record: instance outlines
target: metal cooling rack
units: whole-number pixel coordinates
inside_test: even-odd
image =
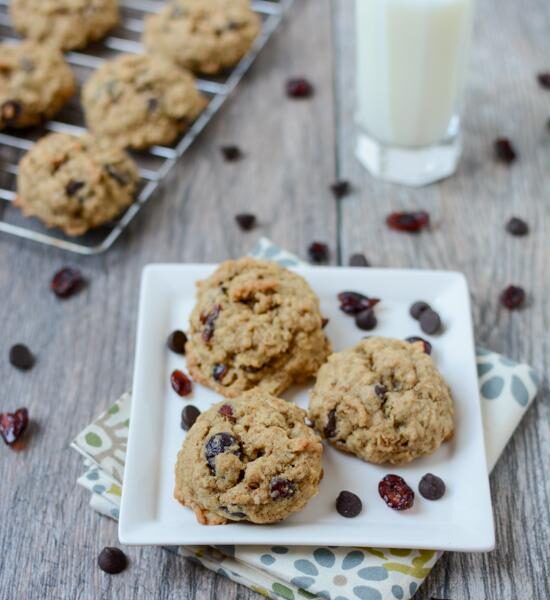
[[[293,0],[252,0],[252,8],[262,17],[263,27],[252,49],[235,68],[220,77],[197,80],[197,86],[209,99],[208,106],[188,131],[171,146],[155,146],[144,152],[130,153],[140,168],[141,184],[136,200],[117,221],[94,230],[77,238],[70,238],[55,230],[48,230],[36,220],[23,217],[11,204],[15,197],[15,184],[19,159],[39,137],[51,131],[81,135],[85,130],[83,114],[77,99],[73,99],[53,120],[45,123],[42,127],[20,132],[0,132],[0,231],[9,234],[83,255],[95,255],[108,250],[154,193],[161,181],[198,136],[234,89],[278,26]],[[139,40],[143,29],[143,17],[147,14],[158,12],[164,4],[163,0],[121,0],[121,21],[119,26],[111,32],[110,36],[80,52],[70,52],[66,54],[66,59],[72,67],[80,84],[104,61],[122,52],[139,53],[144,50]],[[16,36],[11,28],[7,10],[8,0],[0,0],[0,41],[15,40]]]

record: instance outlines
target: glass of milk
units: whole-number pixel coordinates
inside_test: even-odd
[[[458,110],[464,79],[467,51],[470,37],[474,0],[356,0],[356,16],[357,121],[359,130],[356,151],[357,158],[374,176],[406,185],[417,186],[425,185],[454,174],[461,152],[460,125]]]

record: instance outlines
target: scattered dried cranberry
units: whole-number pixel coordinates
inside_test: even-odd
[[[494,143],[494,150],[496,159],[506,164],[510,164],[516,160],[517,156],[516,152],[510,140],[506,138],[498,138]]]
[[[386,386],[379,384],[375,384],[374,388],[375,394],[379,397],[384,400],[386,399],[387,390]]]
[[[171,351],[178,354],[185,354],[185,350],[186,344],[188,340],[186,335],[183,331],[179,330],[174,330],[168,338],[167,343],[168,346]]]
[[[518,286],[510,285],[501,293],[500,300],[502,305],[511,310],[519,308],[524,302],[526,296],[525,292],[522,288]]]
[[[333,409],[329,411],[326,424],[323,433],[326,438],[333,438],[336,433],[336,411],[337,410]]]
[[[78,269],[70,267],[65,267],[56,273],[50,283],[51,290],[55,293],[57,297],[65,299],[78,292],[84,285],[85,281],[81,273]]]
[[[208,342],[210,341],[214,333],[215,326],[215,322],[218,317],[221,310],[221,305],[215,305],[207,315],[201,315],[201,321],[204,325],[202,333],[202,337],[203,341]]]
[[[228,404],[224,404],[219,408],[218,413],[226,418],[231,421],[234,421],[234,413],[232,405]]]
[[[387,216],[386,221],[387,225],[393,230],[416,233],[429,226],[430,220],[429,214],[425,211],[415,211],[411,212],[404,211],[400,212],[394,212]]]
[[[358,313],[355,317],[355,321],[356,325],[359,329],[369,331],[373,329],[377,326],[377,319],[373,309],[366,309]]]
[[[340,199],[350,194],[351,190],[351,186],[349,181],[344,180],[340,180],[331,184],[330,188],[335,199]]]
[[[425,498],[429,500],[438,500],[445,494],[446,488],[445,484],[441,478],[430,473],[428,473],[421,478],[419,485],[419,493]]]
[[[220,454],[230,451],[237,456],[241,457],[241,448],[239,442],[229,433],[223,431],[212,436],[205,444],[205,457],[212,473],[215,473],[215,458]]]
[[[228,367],[224,364],[215,364],[212,371],[212,375],[215,381],[222,381],[228,370]]]
[[[417,320],[420,318],[421,313],[430,308],[429,304],[423,301],[417,301],[410,306],[409,312],[412,317]]]
[[[542,72],[544,73],[540,73],[536,76],[538,81],[540,86],[545,89],[550,89],[550,72]]]
[[[350,256],[349,261],[349,266],[354,267],[369,267],[370,264],[364,254],[360,253],[355,253]]]
[[[9,360],[12,365],[17,368],[21,370],[28,370],[32,368],[35,362],[34,357],[28,347],[22,344],[16,344],[10,348],[9,356]]]
[[[310,259],[313,263],[318,264],[326,263],[329,258],[329,249],[327,244],[320,242],[312,242],[308,248],[308,254]]]
[[[297,99],[308,98],[312,96],[314,89],[311,83],[306,79],[302,77],[292,78],[287,80],[286,85],[286,94],[288,97]]]
[[[353,518],[359,515],[362,510],[362,500],[355,494],[348,491],[341,491],[336,500],[336,509],[339,514],[347,518]]]
[[[179,370],[174,370],[171,375],[170,379],[172,387],[177,394],[183,397],[189,395],[192,391],[192,383],[188,376]]]
[[[430,307],[422,312],[419,319],[420,327],[425,334],[431,335],[435,334],[440,331],[441,327],[441,320],[439,314]]]
[[[381,301],[376,298],[370,298],[357,292],[349,291],[345,291],[338,294],[338,299],[340,303],[340,309],[347,314],[351,315],[355,315],[363,311],[372,308]]]
[[[181,428],[186,431],[190,429],[201,414],[199,409],[192,405],[187,405],[182,409],[181,416]]]
[[[406,483],[404,479],[397,475],[389,474],[384,477],[380,482],[378,487],[380,496],[390,508],[397,510],[406,510],[411,508],[414,503],[414,492]]]
[[[126,555],[119,549],[114,547],[105,547],[100,553],[98,557],[98,565],[100,569],[109,574],[117,574],[126,569],[128,563]]]
[[[256,217],[254,214],[246,213],[242,213],[235,216],[235,220],[242,231],[249,231],[253,229],[256,225]]]
[[[512,235],[517,236],[522,236],[526,235],[529,231],[529,227],[525,221],[517,217],[513,217],[506,223],[506,231]]]
[[[28,412],[26,408],[19,408],[13,413],[0,413],[0,434],[6,444],[13,445],[21,436],[27,428],[29,421]]]
[[[294,495],[296,491],[296,487],[294,483],[284,478],[278,477],[273,477],[270,482],[270,495],[273,500],[277,500],[284,499],[288,498]]]
[[[66,195],[70,197],[75,195],[79,190],[85,186],[85,182],[83,181],[77,180],[73,180],[71,179],[67,184],[65,188]]]
[[[228,145],[220,147],[221,154],[222,152],[223,157],[226,162],[233,162],[239,160],[243,158],[243,154],[239,147],[235,145]]]
[[[0,107],[0,120],[4,122],[7,125],[14,125],[16,122],[22,111],[22,104],[15,100],[8,100],[3,103]]]
[[[410,343],[422,343],[423,350],[426,354],[430,355],[432,351],[432,346],[430,342],[418,336],[411,336],[406,338],[406,341]]]

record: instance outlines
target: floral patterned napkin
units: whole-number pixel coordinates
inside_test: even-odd
[[[291,600],[314,598],[329,600],[407,600],[413,596],[441,554],[437,551],[369,548],[258,546],[187,546],[166,548],[252,589],[267,598]],[[76,482],[91,492],[90,506],[97,511],[114,519],[118,519],[132,393],[127,392],[93,423],[83,430],[72,443],[72,447],[84,456],[86,471]],[[477,361],[488,464],[491,470],[537,392],[538,378],[530,366],[517,363],[490,351],[477,348]],[[299,259],[277,247],[268,240],[262,238],[250,254],[257,257],[268,258],[286,266],[300,265]]]

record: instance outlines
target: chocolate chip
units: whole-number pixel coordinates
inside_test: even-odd
[[[517,236],[522,236],[526,235],[529,231],[529,227],[525,221],[517,217],[513,217],[506,223],[506,231],[512,235]]]
[[[181,416],[181,428],[187,432],[193,425],[201,413],[199,409],[192,405],[187,405],[182,409]]]
[[[420,326],[423,332],[427,334],[432,335],[436,333],[440,330],[441,326],[441,320],[437,312],[430,308],[423,311],[420,316]]]
[[[239,160],[243,157],[243,154],[239,147],[235,145],[227,145],[219,148],[226,162],[233,162]]]
[[[349,266],[354,267],[369,267],[370,264],[364,254],[360,253],[355,253],[350,256],[349,261]]]
[[[179,354],[185,354],[185,350],[186,344],[188,340],[186,335],[183,331],[179,330],[175,330],[169,335],[167,342],[168,348],[173,352]]]
[[[312,85],[306,78],[302,77],[297,78],[291,78],[287,80],[285,88],[286,90],[286,95],[291,98],[298,99],[310,98],[313,94],[314,89]]]
[[[355,318],[355,322],[358,328],[362,330],[371,330],[375,328],[377,324],[377,319],[373,309],[369,308],[358,313]]]
[[[335,199],[340,199],[350,194],[351,190],[351,186],[349,181],[344,180],[340,180],[331,184],[330,188]]]
[[[255,227],[256,223],[256,215],[249,213],[243,213],[235,215],[235,220],[242,231],[250,231]]]
[[[540,86],[545,89],[550,89],[550,72],[542,72],[537,75],[537,79],[539,83]]]
[[[296,491],[296,487],[295,484],[287,479],[280,477],[275,477],[271,479],[270,486],[270,495],[273,500],[279,500],[288,498],[294,495]]]
[[[330,321],[330,319],[326,318],[322,318],[321,325],[323,329],[327,326]]]
[[[70,267],[65,267],[56,273],[52,279],[50,285],[51,290],[60,298],[65,299],[80,291],[84,287],[85,281],[80,271],[77,269]]]
[[[322,264],[327,262],[329,258],[329,249],[327,244],[320,242],[312,242],[308,248],[308,254],[311,262],[318,264]]]
[[[341,491],[336,500],[336,509],[339,514],[347,518],[353,518],[359,515],[362,510],[362,500],[355,494],[348,491]]]
[[[500,300],[502,305],[511,310],[517,309],[524,303],[526,296],[524,289],[518,286],[510,285],[501,293]]]
[[[423,350],[426,354],[430,355],[432,351],[432,346],[430,342],[418,336],[409,336],[411,337],[407,337],[405,341],[409,342],[410,343],[421,343],[423,348]]]
[[[426,310],[431,308],[427,302],[421,301],[417,301],[410,306],[409,312],[412,317],[417,320],[419,319],[421,314]]]
[[[22,111],[22,106],[21,102],[14,100],[8,100],[3,103],[0,107],[0,118],[7,126],[16,124],[17,120],[20,115]]]
[[[98,565],[100,569],[109,574],[117,574],[126,569],[128,563],[126,555],[119,549],[114,547],[105,547],[100,553],[98,557]]]
[[[445,494],[446,488],[444,481],[439,477],[430,473],[428,473],[421,478],[419,485],[419,493],[425,498],[429,500],[438,500]]]
[[[221,506],[220,509],[224,511],[229,516],[237,519],[241,519],[246,517],[247,516],[245,512],[239,511],[230,511],[228,507],[224,506]]]
[[[129,179],[126,175],[122,173],[112,165],[108,164],[104,166],[104,167],[109,176],[115,180],[120,186],[124,186],[129,183]]]
[[[28,347],[22,344],[16,344],[10,348],[9,355],[9,360],[12,365],[17,368],[21,370],[28,370],[33,367],[35,362],[34,357]]]
[[[152,97],[147,99],[147,111],[150,113],[154,112],[159,106],[159,102],[158,98]]]
[[[212,373],[212,377],[213,377],[215,381],[221,382],[226,374],[228,370],[228,367],[224,364],[215,364],[213,367]]]
[[[333,438],[336,433],[336,412],[334,408],[328,412],[327,422],[324,428],[324,436],[327,438]]]
[[[70,180],[67,184],[65,189],[67,196],[71,197],[75,195],[79,190],[85,186],[85,182],[77,180]]]
[[[510,164],[516,160],[517,156],[516,152],[510,140],[506,138],[498,138],[494,143],[494,150],[496,159],[501,162],[506,164]]]
[[[379,384],[375,384],[374,389],[375,392],[377,396],[384,400],[386,399],[387,388],[383,385]]]

